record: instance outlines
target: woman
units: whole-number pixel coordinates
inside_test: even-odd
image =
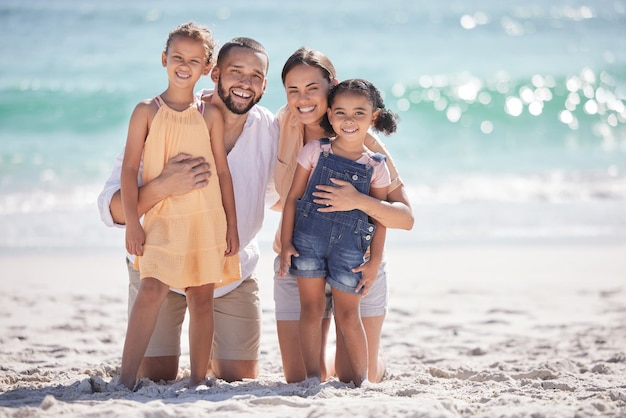
[[[327,98],[330,88],[337,83],[336,72],[331,61],[321,52],[301,47],[287,59],[282,72],[282,80],[286,91],[287,105],[280,109],[277,115],[280,125],[278,160],[275,172],[275,181],[280,200],[274,207],[280,211],[291,186],[296,166],[296,156],[307,142],[326,136],[320,122],[328,109]],[[391,177],[391,184],[388,189],[387,201],[382,201],[360,193],[349,183],[335,179],[336,186],[319,186],[315,202],[328,205],[324,211],[340,211],[359,209],[389,228],[411,229],[414,221],[410,205],[400,178],[385,146],[375,136],[369,135],[366,144],[370,150],[386,154]],[[274,294],[278,337],[286,382],[298,382],[305,379],[306,375],[299,342],[299,322],[300,308],[296,277],[289,275],[278,277],[278,257],[275,263]],[[361,302],[361,315],[368,345],[368,381],[381,382],[385,371],[384,359],[379,353],[380,336],[387,308],[386,262],[383,258],[376,280],[371,288],[364,290],[364,296]],[[322,380],[335,373],[341,381],[349,381],[351,375],[342,337],[338,333],[334,364],[326,364],[324,349],[321,354]],[[327,317],[324,322],[324,347],[330,323],[330,299],[327,308]],[[277,232],[273,249],[280,255],[280,231]]]

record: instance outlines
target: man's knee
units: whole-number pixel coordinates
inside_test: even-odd
[[[229,382],[240,381],[244,379],[255,379],[259,376],[258,360],[234,360],[212,359],[212,370],[215,377]]]
[[[138,374],[138,378],[147,378],[153,381],[157,382],[162,380],[166,381],[175,380],[178,374],[179,356],[162,356],[160,357],[144,357],[140,366]]]
[[[141,280],[141,286],[139,290],[138,298],[141,298],[157,302],[162,302],[168,294],[169,290],[168,286],[156,279],[152,278],[146,278]]]

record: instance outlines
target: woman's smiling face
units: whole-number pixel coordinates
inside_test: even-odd
[[[284,84],[287,100],[287,104],[290,110],[298,119],[303,125],[319,124],[327,110],[327,97],[331,85],[321,69],[313,66],[301,64],[294,67],[286,74]]]

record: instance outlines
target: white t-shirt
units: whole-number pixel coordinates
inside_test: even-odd
[[[279,125],[273,114],[266,108],[255,105],[249,112],[242,132],[227,157],[233,184],[240,245],[239,257],[241,262],[242,280],[215,289],[214,297],[220,297],[235,289],[242,281],[253,273],[259,261],[260,253],[256,237],[262,226],[265,207],[276,201],[276,194],[273,182],[273,174],[276,160],[279,132]],[[117,157],[111,174],[98,198],[98,206],[101,218],[105,225],[110,226],[125,227],[114,223],[109,208],[112,197],[120,188],[120,180],[123,155],[123,150]],[[202,90],[199,95],[206,96],[212,94],[213,90]],[[142,186],[140,166],[139,177],[139,185]],[[128,259],[133,261],[133,255],[127,254]],[[213,177],[210,181],[216,181]]]

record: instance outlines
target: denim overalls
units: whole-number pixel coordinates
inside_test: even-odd
[[[352,183],[359,192],[369,194],[370,185],[374,166],[379,164],[386,158],[381,154],[373,154],[368,164],[362,164],[330,153],[330,139],[324,138],[319,141],[322,149],[316,168],[308,182],[303,197],[297,201],[294,231],[292,242],[299,254],[298,258],[292,256],[290,273],[298,277],[311,278],[325,277],[328,284],[337,289],[354,294],[362,274],[352,272],[352,268],[359,266],[364,262],[364,256],[375,231],[375,226],[368,221],[368,216],[360,210],[342,211],[323,213],[316,210],[323,206],[313,202],[316,185],[334,185],[329,178],[341,179]]]

